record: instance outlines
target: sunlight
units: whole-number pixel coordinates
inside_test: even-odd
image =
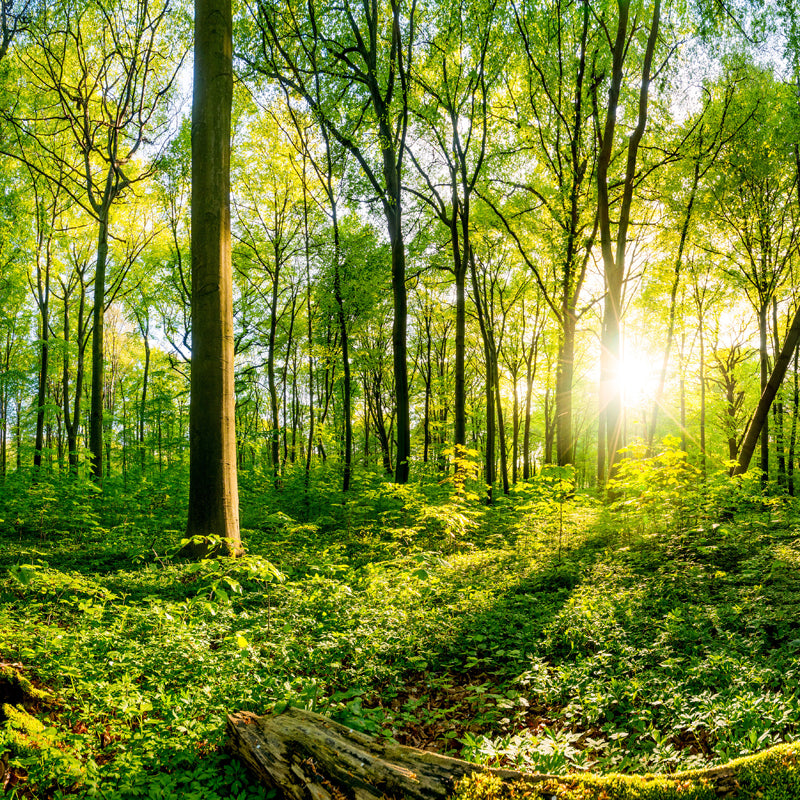
[[[626,406],[639,406],[651,402],[655,397],[657,391],[659,366],[658,359],[643,350],[637,348],[633,342],[626,341],[624,354],[620,367],[620,382],[623,395],[623,401]]]

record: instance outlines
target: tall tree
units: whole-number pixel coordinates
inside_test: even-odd
[[[412,109],[419,131],[434,143],[436,156],[427,163],[416,157],[410,147],[409,155],[425,185],[425,191],[411,190],[430,207],[449,233],[456,302],[454,354],[454,441],[457,469],[462,463],[466,440],[465,344],[466,340],[466,282],[470,257],[471,209],[477,183],[486,163],[489,123],[490,92],[499,75],[504,52],[497,34],[497,2],[477,3],[465,0],[454,3],[445,1],[433,4],[428,28],[434,32],[427,44],[424,62],[420,63],[412,78],[418,89]]]
[[[225,541],[224,553],[236,554],[241,551],[236,451],[234,377],[233,308],[230,227],[230,147],[233,80],[232,59],[232,0],[195,0],[194,80],[192,114],[192,336],[190,426],[190,475],[187,535],[193,537],[221,536]],[[205,555],[211,547],[205,538],[198,544],[188,546],[188,555]]]
[[[376,0],[360,3],[351,2],[311,3],[300,8],[282,0],[257,0],[253,13],[261,33],[261,58],[251,58],[251,65],[269,78],[278,80],[291,92],[304,99],[318,120],[338,143],[351,153],[381,205],[391,246],[393,310],[392,344],[397,422],[397,440],[395,482],[402,484],[408,482],[410,463],[410,404],[407,361],[407,315],[406,256],[403,226],[402,179],[409,114],[409,79],[415,32],[416,0],[392,0],[382,5]],[[324,75],[322,95],[314,77]]]
[[[42,93],[31,114],[22,105],[7,115],[18,131],[18,140],[27,139],[48,156],[52,168],[43,167],[21,151],[2,149],[9,155],[19,158],[59,184],[98,223],[93,303],[90,445],[93,476],[103,480],[103,387],[104,349],[103,329],[112,207],[130,186],[149,175],[150,169],[135,158],[146,141],[152,144],[163,121],[161,115],[182,59],[176,64],[169,49],[181,49],[172,29],[166,33],[169,2],[92,0],[81,5],[61,4],[54,10],[46,28],[37,31],[35,46],[26,49],[21,61],[34,92]],[[36,130],[37,118],[43,114],[51,124],[47,134]],[[66,137],[73,145],[66,158],[58,143]]]
[[[761,392],[765,393],[770,376],[769,318],[774,298],[790,273],[790,268],[800,246],[800,213],[796,196],[798,176],[792,145],[796,135],[788,121],[788,111],[794,104],[794,100],[769,72],[745,65],[744,70],[751,77],[740,93],[740,113],[747,116],[747,124],[742,124],[738,133],[727,145],[711,190],[716,224],[711,241],[719,241],[719,232],[723,231],[724,247],[710,246],[749,301],[758,318]],[[764,482],[769,474],[769,422],[766,416],[761,429],[760,466]],[[780,350],[776,331],[775,358]],[[771,98],[768,104],[762,99],[766,96]]]
[[[544,297],[559,326],[558,362],[556,376],[555,411],[557,461],[562,465],[574,462],[573,401],[576,331],[579,320],[589,307],[580,308],[580,300],[597,231],[597,212],[593,182],[598,146],[591,132],[595,123],[591,92],[595,85],[588,61],[597,45],[589,3],[566,3],[556,0],[542,10],[537,2],[515,2],[514,21],[524,54],[521,66],[522,82],[507,81],[508,98],[497,114],[509,117],[519,105],[525,108],[527,121],[516,134],[517,150],[540,154],[521,175],[519,168],[508,177],[497,176],[496,182],[513,200],[503,212],[495,208],[535,278]],[[543,260],[510,219],[517,217],[531,220],[525,226],[536,231],[546,256]]]
[[[638,8],[631,17],[631,0],[617,0],[617,18],[616,31],[609,27],[603,17],[596,18],[611,49],[610,75],[604,121],[600,119],[598,91],[603,75],[593,76],[593,99],[597,121],[598,157],[596,174],[598,219],[606,293],[603,318],[601,350],[601,414],[604,422],[605,442],[598,442],[598,448],[607,448],[607,469],[610,476],[614,467],[618,449],[622,446],[622,386],[620,381],[621,345],[620,329],[623,309],[623,292],[628,266],[626,260],[639,149],[647,125],[650,84],[653,78],[653,63],[661,21],[661,0],[653,0],[648,29],[641,19]],[[618,199],[617,219],[612,222],[612,208],[614,201],[611,194],[615,179],[611,170],[614,156],[618,120],[623,116],[620,101],[627,66],[637,50],[637,40],[644,24],[647,32],[640,67],[635,72],[639,85],[636,123],[627,140],[625,165],[622,178],[622,192]]]

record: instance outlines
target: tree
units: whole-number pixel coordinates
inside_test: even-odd
[[[0,61],[5,57],[16,35],[27,28],[31,21],[31,17],[34,11],[38,10],[39,3],[35,0],[25,0],[21,3],[17,3],[13,0],[3,0],[0,4]]]
[[[192,114],[192,324],[190,424],[190,474],[187,537],[205,537],[199,544],[189,546],[186,554],[201,555],[212,549],[206,537],[213,535],[226,540],[221,550],[231,555],[241,552],[236,454],[232,282],[230,224],[230,145],[233,80],[232,63],[232,13],[230,0],[195,0],[194,80]]]
[[[494,182],[510,196],[504,210],[492,204],[532,273],[559,327],[558,362],[556,377],[555,412],[557,461],[560,465],[573,464],[575,440],[573,429],[573,388],[577,323],[592,303],[581,309],[579,304],[596,235],[598,214],[592,187],[598,147],[592,134],[595,110],[591,107],[591,92],[595,87],[587,60],[595,47],[589,2],[564,4],[557,0],[542,11],[536,3],[514,3],[514,23],[525,53],[521,66],[522,82],[508,81],[508,97],[497,114],[510,117],[518,105],[524,105],[530,115],[515,136],[515,152],[512,164],[517,165],[519,154],[531,150],[542,157],[523,163],[508,177],[497,177]],[[514,218],[530,220],[527,226],[537,232],[537,248],[532,248],[529,239],[510,220]]]
[[[454,441],[457,469],[462,463],[466,440],[465,346],[466,338],[466,283],[470,259],[471,207],[477,184],[486,163],[489,123],[490,92],[499,75],[504,51],[496,34],[497,23],[496,2],[476,3],[461,0],[457,3],[441,2],[432,5],[434,35],[428,45],[424,60],[412,77],[420,92],[414,98],[412,110],[420,132],[432,139],[436,154],[428,164],[414,156],[413,150],[408,148],[409,155],[425,185],[425,191],[411,190],[426,203],[449,233],[453,264],[451,270],[455,281],[456,307],[454,341]],[[444,176],[436,174],[443,169]]]
[[[62,187],[67,194],[97,222],[97,237],[93,305],[90,446],[93,476],[101,482],[103,474],[103,325],[107,281],[109,240],[113,206],[131,186],[149,176],[151,168],[135,158],[145,142],[152,143],[164,121],[159,118],[181,62],[176,67],[167,51],[180,44],[165,31],[169,3],[152,4],[149,0],[95,0],[77,7],[60,3],[46,26],[36,31],[35,46],[27,48],[21,59],[32,91],[42,93],[30,115],[21,106],[7,115],[18,132],[18,139],[44,153],[51,166],[42,166],[23,151],[4,149],[5,154],[22,160]],[[37,117],[42,116],[51,124],[47,132],[37,131]],[[73,145],[66,154],[62,144],[65,137]]]
[[[738,133],[727,145],[711,190],[717,229],[727,230],[724,248],[710,246],[735,282],[745,294],[757,316],[759,328],[760,380],[762,396],[766,391],[770,376],[769,353],[769,314],[778,291],[788,276],[792,262],[800,246],[800,216],[796,196],[798,175],[791,147],[794,132],[787,124],[787,111],[795,102],[768,72],[746,67],[751,76],[743,91],[739,113],[747,116]],[[761,429],[760,468],[765,482],[769,472],[769,417],[764,417]],[[762,99],[765,95],[773,98],[768,106]],[[776,340],[775,357],[779,350]]]
[[[630,0],[617,0],[617,26],[614,35],[601,17],[598,21],[611,48],[610,78],[605,120],[601,121],[597,91],[603,75],[593,75],[593,100],[597,121],[598,157],[596,174],[598,219],[606,293],[605,298],[601,344],[600,409],[606,441],[597,443],[599,451],[607,448],[607,472],[612,474],[618,450],[622,445],[622,388],[619,378],[621,355],[620,327],[623,305],[623,288],[627,273],[626,257],[639,149],[648,121],[649,86],[653,78],[653,61],[658,40],[661,17],[661,1],[654,1],[640,68],[636,72],[639,81],[638,104],[636,123],[628,139],[617,221],[612,223],[611,171],[618,120],[621,116],[620,96],[623,86],[626,63],[634,51],[641,24],[638,12],[630,17]],[[598,481],[604,477],[598,473]]]
[[[407,310],[406,257],[403,227],[402,177],[409,112],[409,79],[415,31],[416,1],[391,0],[387,6],[373,0],[359,4],[349,2],[308,4],[299,15],[298,8],[282,1],[257,0],[257,7],[251,11],[261,33],[261,58],[250,57],[250,65],[268,78],[279,80],[290,92],[303,99],[332,137],[353,156],[382,208],[392,252],[393,329],[392,338],[397,425],[396,482],[402,485],[408,481],[410,464],[410,406],[407,361]],[[324,75],[321,87],[315,78]]]

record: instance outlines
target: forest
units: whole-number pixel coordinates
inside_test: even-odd
[[[800,799],[800,486],[800,6],[790,0],[306,0],[1,0],[0,77],[0,788],[10,798],[379,800],[383,798],[621,800]]]

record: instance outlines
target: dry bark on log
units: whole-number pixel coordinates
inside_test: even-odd
[[[459,780],[476,772],[488,772],[487,768],[464,761],[401,745],[387,743],[353,730],[320,715],[289,707],[282,714],[260,717],[244,712],[229,715],[227,725],[229,748],[243,760],[264,785],[277,789],[292,800],[335,800],[349,796],[356,800],[381,800],[386,797],[413,800],[435,800],[448,797]],[[542,775],[528,775],[508,770],[490,770],[505,780],[520,780],[532,783],[553,777]]]

